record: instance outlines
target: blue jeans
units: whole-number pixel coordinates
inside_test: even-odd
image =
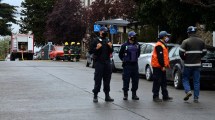
[[[185,91],[186,94],[187,92],[191,91],[190,87],[190,83],[189,81],[191,77],[193,77],[194,93],[194,99],[198,99],[199,98],[200,84],[200,67],[184,67],[183,76],[183,80],[182,80]]]

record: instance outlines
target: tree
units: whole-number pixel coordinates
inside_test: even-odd
[[[21,15],[25,17],[21,17],[21,21],[20,25],[21,29],[20,32],[23,33],[28,33],[28,31],[32,31],[34,35],[34,40],[36,45],[39,46],[43,45],[47,43],[47,41],[44,36],[45,30],[46,22],[48,18],[47,16],[52,10],[56,0],[26,0],[20,5],[24,8],[21,12]]]
[[[130,21],[134,21],[134,17],[136,10],[136,5],[134,1],[132,0],[96,0],[87,8],[86,9],[84,13],[84,17],[86,22],[86,25],[88,29],[88,31],[91,35],[92,36],[96,35],[94,34],[96,33],[92,32],[93,30],[93,26],[97,20],[98,21],[112,19],[120,18],[125,19]],[[91,39],[90,37],[87,41],[89,43]]]
[[[0,40],[0,60],[4,59],[6,57],[9,52],[9,45],[10,37],[4,37],[4,38]]]
[[[213,0],[180,0],[181,2],[188,3],[194,5],[196,5],[204,7],[215,7],[215,1]]]
[[[8,23],[10,22],[15,23],[17,22],[15,18],[16,11],[15,7],[16,8],[15,6],[11,6],[11,5],[5,3],[1,3],[1,0],[0,1],[0,35],[10,35],[11,33],[11,24]]]
[[[58,0],[55,5],[53,10],[52,13],[48,15],[48,18],[46,28],[46,33],[45,33],[47,37],[46,38],[50,41],[54,42],[56,44],[61,44],[65,42],[70,42],[75,41],[73,42],[81,41],[84,35],[86,30],[83,18],[83,12],[84,10],[82,4],[80,0]]]
[[[215,18],[214,20],[215,15],[213,14],[214,12],[214,7],[210,8],[209,9],[201,6],[190,4],[185,3],[180,1],[181,0],[136,0],[139,6],[138,7],[138,12],[137,17],[141,24],[147,24],[152,25],[155,27],[159,26],[159,30],[166,30],[172,33],[173,34],[172,38],[173,42],[182,42],[180,41],[187,37],[186,28],[191,25],[196,25],[196,23],[206,24],[207,28],[212,30],[213,28],[214,30],[214,24]]]

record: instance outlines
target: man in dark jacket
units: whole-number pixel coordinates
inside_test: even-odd
[[[184,67],[183,76],[183,80],[182,80],[186,95],[184,98],[185,102],[186,101],[192,96],[192,92],[191,92],[189,80],[191,75],[193,75],[194,91],[194,102],[198,102],[200,86],[200,76],[201,58],[206,54],[207,50],[205,49],[205,45],[202,39],[198,37],[195,33],[196,33],[196,27],[190,26],[189,26],[187,30],[187,31],[189,38],[185,39],[182,43],[180,47],[179,53],[181,58],[184,60]]]
[[[98,98],[97,96],[100,91],[102,80],[103,78],[103,84],[104,88],[103,90],[105,94],[105,101],[110,102],[115,101],[109,96],[110,88],[110,83],[112,72],[110,57],[110,55],[113,51],[113,46],[112,44],[107,37],[107,35],[108,29],[105,27],[101,27],[100,30],[100,36],[95,39],[91,46],[89,53],[94,55],[95,65],[95,69],[94,78],[95,82],[94,89],[92,90],[94,94],[93,102],[98,102]]]
[[[123,72],[122,76],[123,80],[123,88],[122,88],[124,92],[124,96],[123,100],[127,100],[128,98],[128,92],[129,88],[130,78],[132,79],[132,89],[131,87],[132,95],[132,99],[135,100],[139,100],[139,98],[136,94],[137,88],[138,90],[139,76],[138,59],[138,58],[140,55],[140,46],[136,39],[136,33],[133,31],[132,31],[128,33],[128,41],[122,45],[119,53],[119,57],[123,62]]]

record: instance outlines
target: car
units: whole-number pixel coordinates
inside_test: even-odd
[[[110,55],[111,60],[112,70],[112,72],[116,72],[118,68],[118,65],[116,68],[115,64],[118,63],[116,62],[120,60],[121,61],[119,58],[118,54],[121,46],[121,44],[113,44],[113,52],[111,56]]]
[[[5,61],[10,61],[10,58],[11,54],[7,54],[6,59],[5,57]]]
[[[184,64],[183,60],[180,58],[179,54],[179,50],[180,46],[179,45],[174,47],[169,51],[170,68],[166,69],[166,72],[167,80],[173,81],[174,87],[177,89],[181,89],[183,87],[182,80],[182,76]],[[215,64],[215,47],[207,46],[207,52],[206,54],[201,60],[202,65],[200,69],[201,81],[202,82],[204,82],[215,83]]]
[[[154,42],[148,42],[150,43],[145,43],[141,45],[141,49],[140,56],[138,59],[139,73],[141,75],[145,75],[146,80],[150,81],[151,79],[152,81],[152,76],[153,70],[151,65],[151,61],[152,53],[156,43]],[[178,44],[174,44],[168,43],[167,45],[168,49],[170,49],[176,45]]]
[[[34,53],[33,60],[38,60],[39,58],[39,51],[38,51]]]
[[[86,67],[90,67],[90,64],[92,68],[96,67],[93,65],[95,65],[93,59],[93,54],[90,54],[88,51],[86,54],[86,60],[87,58],[86,63]]]
[[[49,59],[54,60],[64,60],[64,51],[63,50],[64,46],[54,46],[52,50],[50,51],[49,55]]]

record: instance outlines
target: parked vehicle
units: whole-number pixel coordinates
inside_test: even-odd
[[[145,75],[147,81],[148,80],[152,80],[152,74],[153,70],[152,72],[151,59],[153,50],[156,43],[144,43],[141,47],[141,51],[139,59],[138,57],[139,73],[141,75]],[[169,49],[170,49],[176,45],[177,44],[167,44],[168,48]]]
[[[120,60],[118,56],[119,50],[121,46],[121,44],[113,44],[113,52],[111,56],[110,55],[111,59],[112,71],[112,72],[116,72],[116,70],[119,69],[115,67],[115,59],[116,61]]]
[[[49,58],[52,60],[64,60],[64,54],[63,47],[65,46],[54,46],[52,50],[51,50],[49,54]]]
[[[5,57],[5,61],[10,61],[10,54],[7,54],[6,59]]]
[[[172,48],[169,53],[170,64],[170,68],[166,70],[167,78],[167,79],[174,82],[174,87],[177,89],[179,89],[183,87],[182,82],[182,76],[184,64],[183,60],[180,58],[179,54],[179,50],[180,46],[176,46]],[[207,46],[207,54],[201,59],[202,65],[200,70],[201,78],[200,77],[202,83],[204,80],[204,82],[215,83],[215,64],[215,47],[211,47]]]
[[[34,50],[34,35],[32,34],[12,34],[11,38],[10,49],[10,60],[13,61],[18,58],[18,59],[22,59],[33,60]]]
[[[94,54],[90,54],[88,51],[86,54],[87,61],[86,59],[86,67],[90,67],[90,64],[92,68],[96,67],[94,66],[93,55]]]
[[[41,50],[36,52],[35,51],[33,58],[35,60],[41,60]]]

